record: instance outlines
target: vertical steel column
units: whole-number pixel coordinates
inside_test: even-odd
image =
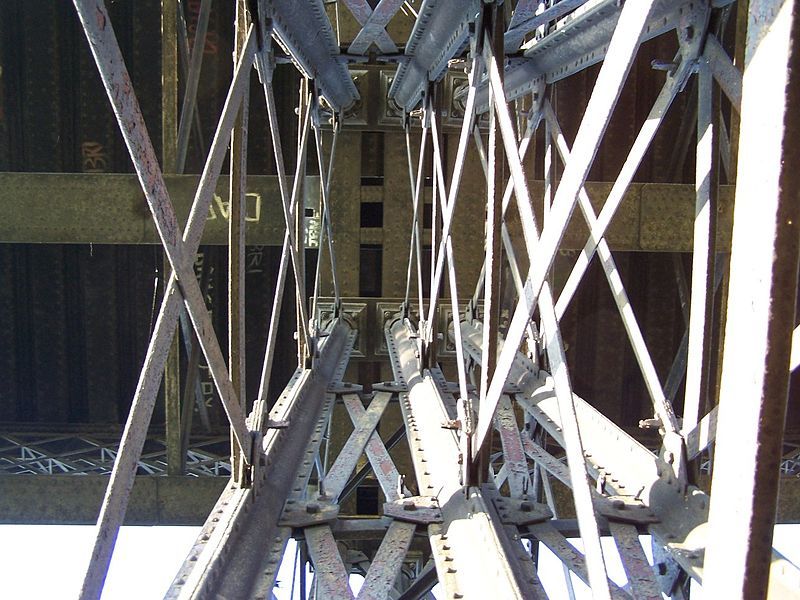
[[[177,69],[177,0],[162,0],[161,6],[162,18],[161,44],[162,56],[162,168],[165,173],[176,173],[178,80]],[[179,475],[183,473],[184,463],[181,456],[180,365],[179,335],[176,331],[172,341],[167,359],[164,375],[166,441],[167,451],[167,470],[169,475]],[[165,256],[163,261],[164,285],[168,282],[171,269]]]
[[[795,315],[798,275],[798,232],[800,184],[800,150],[796,142],[800,137],[800,79],[797,42],[800,37],[799,5],[795,0],[751,0],[745,53],[739,153],[732,244],[731,267],[716,448],[712,487],[704,585],[709,597],[757,599],[767,597],[772,531],[775,517],[783,431],[786,411],[791,338]],[[773,580],[770,592],[777,597],[781,593]]]
[[[244,303],[245,299],[245,220],[246,208],[245,203],[247,164],[248,96],[249,86],[246,82],[242,102],[231,133],[228,242],[229,246],[228,268],[228,350],[229,370],[232,384],[241,406],[242,412],[246,415],[245,343]],[[248,27],[247,10],[245,0],[238,0],[236,6],[233,63],[234,70],[243,53]],[[232,473],[236,479],[240,481],[240,451],[232,437]]]

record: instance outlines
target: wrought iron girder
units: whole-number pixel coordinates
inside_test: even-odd
[[[346,61],[341,55],[334,32],[321,0],[299,2],[295,0],[272,0],[272,15],[275,38],[292,58],[298,68],[309,78],[315,80],[326,100],[336,112],[344,111],[356,102],[360,97],[347,68]]]
[[[475,0],[425,0],[419,10],[419,16],[407,42],[405,49],[406,60],[400,64],[388,94],[398,106],[408,112],[417,106],[429,81],[436,81],[442,77],[447,68],[449,60],[460,53],[467,41],[469,32],[469,24],[477,14],[480,3]]]
[[[301,474],[306,481],[314,456],[303,458],[309,451],[308,444],[321,441],[326,411],[332,407],[333,396],[325,393],[331,382],[340,381],[344,373],[355,334],[344,321],[336,321],[320,347],[320,354],[313,370],[298,370],[270,412],[269,419],[288,421],[289,427],[267,430],[259,451],[252,488],[242,489],[230,484],[220,498],[167,594],[171,598],[252,597],[257,589],[271,590],[285,543],[291,530],[278,526],[284,504],[291,494],[306,491],[296,480],[305,462],[308,468]]]
[[[521,545],[516,527],[510,525],[504,526],[491,502],[486,500],[480,488],[462,488],[458,438],[453,430],[441,427],[449,419],[438,386],[429,372],[421,370],[417,333],[407,320],[399,319],[387,326],[386,334],[392,368],[397,381],[407,385],[409,391],[399,395],[420,494],[437,496],[444,523],[428,525],[428,530],[439,579],[449,597],[482,598],[493,596],[508,598],[543,598],[544,594],[535,572],[533,564]]]
[[[673,476],[670,453],[663,451],[658,455],[650,451],[583,399],[573,394],[574,402],[585,452],[587,469],[592,477],[601,481],[606,489],[618,495],[634,498],[649,508],[659,521],[648,526],[649,532],[690,577],[703,581],[703,558],[708,539],[707,527],[709,495],[694,486],[684,486]],[[508,379],[523,391],[515,398],[558,444],[564,446],[561,416],[553,388],[552,378],[545,371],[536,369],[525,355],[517,353]],[[770,575],[780,582],[781,589],[791,589],[792,582],[800,581],[800,570],[790,564],[774,551]],[[461,322],[461,328],[466,349],[474,361],[480,362],[481,333],[479,328],[467,322]]]
[[[562,25],[553,28],[552,32],[541,39],[533,41],[524,50],[525,60],[512,61],[507,68],[504,77],[504,88],[509,102],[533,91],[543,81],[550,84],[570,76],[604,60],[624,4],[614,0],[603,0],[602,2],[588,3],[565,18]],[[700,35],[705,29],[709,13],[706,2],[691,0],[676,2],[669,0],[660,0],[655,5],[639,39],[641,43],[680,27],[692,27],[695,35]],[[482,113],[489,109],[488,81],[483,83],[478,91],[477,102],[478,112]]]

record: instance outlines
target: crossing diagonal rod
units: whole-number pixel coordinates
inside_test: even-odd
[[[586,547],[587,569],[595,597],[610,597],[597,521],[591,499],[591,491],[586,478],[586,467],[582,442],[573,400],[572,387],[567,368],[566,359],[549,283],[544,281],[538,303],[546,342],[547,354],[552,368],[556,394],[563,421],[565,445],[569,468],[574,483],[573,494],[580,531]],[[529,191],[513,133],[511,118],[499,74],[499,66],[495,57],[489,49],[487,63],[494,106],[502,140],[506,151],[527,250],[531,256],[540,238]],[[488,405],[479,417],[479,431],[494,420],[496,404]],[[521,301],[534,303],[536,299],[521,295]],[[528,305],[528,311],[532,313],[534,308]],[[483,337],[486,344],[485,331]]]
[[[167,287],[149,344],[121,441],[119,449],[97,522],[97,536],[81,594],[82,598],[99,598],[119,528],[124,518],[137,467],[154,406],[169,347],[181,309],[181,297],[174,274]],[[186,250],[192,255],[197,251],[226,151],[231,129],[240,104],[252,60],[254,42],[252,38],[248,45],[249,50],[237,65],[212,145],[199,184],[183,238]],[[101,3],[80,2],[75,4],[81,14],[89,21],[89,25],[110,27],[107,13]]]
[[[456,273],[456,266],[451,237],[443,237],[448,265],[448,281],[450,290],[451,310],[454,323],[454,332],[459,390],[462,399],[467,399],[467,382],[463,348],[460,329],[457,325],[459,320],[459,308]],[[434,113],[431,118],[434,153],[434,172],[439,184],[438,200],[443,212],[446,208],[447,187],[444,178],[442,163],[442,155],[439,142],[439,130],[438,125],[439,115]],[[432,294],[431,301],[431,309],[435,303],[435,298]],[[438,285],[433,290],[438,293]],[[431,314],[429,319],[433,319],[435,315]]]
[[[411,179],[413,194],[413,206],[412,233],[409,251],[409,259],[406,285],[405,302],[408,306],[411,281],[412,258],[416,255],[418,299],[419,304],[418,309],[420,321],[424,318],[421,247],[420,204],[422,196],[423,172],[428,133],[428,124],[423,120],[423,124],[417,172],[416,177],[414,177],[411,153],[410,136],[408,129],[406,129],[406,143],[409,166],[409,175]]]
[[[122,132],[163,246],[173,270],[177,283],[229,420],[234,435],[245,456],[249,456],[251,441],[238,400],[227,370],[224,357],[213,329],[213,325],[193,269],[193,252],[187,252],[185,242],[180,237],[179,226],[152,143],[149,136],[118,44],[102,0],[74,0],[99,71]],[[243,53],[249,70],[252,63],[255,40],[252,33]]]
[[[703,59],[698,61],[696,175],[696,199],[692,250],[691,295],[685,391],[682,428],[687,433],[697,424],[703,406],[706,402],[709,389],[711,345],[711,334],[714,300],[713,286],[715,253],[718,174],[719,134],[718,124],[714,124],[714,116],[719,113],[719,103],[708,61]]]
[[[321,237],[325,237],[330,262],[331,274],[334,290],[335,305],[340,305],[340,292],[336,262],[333,244],[333,236],[330,212],[330,187],[333,170],[339,132],[338,126],[334,126],[328,169],[325,168],[323,157],[323,147],[320,126],[315,120],[313,124],[316,146],[316,150],[319,173],[323,183],[321,191],[323,208],[322,212]],[[322,261],[323,246],[321,238],[315,271],[313,309],[311,317],[315,319],[320,282],[320,269]]]
[[[293,208],[299,201],[301,159],[297,161],[297,168],[291,195],[286,188],[285,166],[279,130],[277,111],[272,83],[265,78],[264,89],[270,130],[278,174],[278,180],[286,229],[289,235],[290,243],[289,247],[293,272],[295,280],[295,288],[298,300],[299,316],[298,333],[308,338],[308,324],[304,299],[305,295],[301,285],[303,279],[300,267],[300,257],[297,250],[298,242],[292,217],[295,213]],[[302,129],[298,157],[304,156],[306,151],[310,117],[310,105],[305,112]]]
[[[196,108],[197,93],[206,41],[206,37],[211,9],[212,0],[202,0],[191,52],[190,63],[187,80],[185,86],[178,131],[177,148],[177,172],[182,173],[185,169],[190,133],[194,117],[197,113]]]
[[[549,224],[544,230],[534,253],[530,257],[532,262],[526,282],[526,298],[518,301],[507,335],[506,343],[498,359],[496,370],[489,388],[487,407],[493,415],[516,353],[535,305],[535,300],[542,288],[578,198],[578,193],[586,178],[639,45],[639,38],[655,0],[644,0],[640,2],[628,2],[624,6],[608,52],[577,134],[570,161],[567,165],[553,202]],[[491,418],[479,423],[477,443],[481,444],[491,426]]]
[[[612,254],[605,239],[599,240],[597,249],[604,273],[611,289],[613,297],[629,339],[656,413],[663,419],[671,419],[672,411],[671,406],[660,383],[652,358],[648,349]],[[563,161],[569,161],[570,150],[549,100],[545,100],[544,111],[552,138]],[[596,216],[586,190],[583,186],[579,194],[579,207],[590,230],[596,221]]]
[[[476,86],[481,77],[482,62],[477,53],[473,60],[469,83],[469,90],[455,160],[453,172],[446,204],[442,209],[443,216],[442,235],[436,255],[435,271],[432,280],[432,291],[428,313],[428,322],[432,322],[436,308],[436,295],[440,287],[444,263],[446,245],[450,239],[450,233],[456,201],[463,173],[470,134],[475,120],[475,100]],[[443,188],[442,193],[446,193]]]
[[[599,241],[604,235],[609,226],[614,215],[624,199],[624,195],[632,180],[639,165],[663,121],[672,102],[682,87],[693,66],[692,56],[681,55],[681,63],[675,73],[668,75],[666,80],[648,115],[645,122],[636,138],[604,205],[590,231],[590,235],[559,296],[556,306],[559,317],[563,316],[597,248]]]
[[[381,0],[368,17],[362,24],[361,30],[353,40],[348,49],[348,54],[365,54],[373,42],[383,52],[392,53],[398,50],[385,30],[386,26],[403,4],[403,0]],[[369,5],[363,9],[365,13]],[[358,19],[358,14],[354,13]],[[389,38],[387,43],[386,38]]]

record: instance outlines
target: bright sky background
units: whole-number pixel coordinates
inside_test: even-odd
[[[0,525],[0,597],[26,600],[74,598],[78,591],[93,542],[93,526],[58,526]],[[197,536],[200,527],[123,527],[120,535],[103,595],[104,600],[161,598]],[[568,599],[561,562],[545,548],[540,555],[539,575],[550,597],[555,600]],[[775,530],[774,547],[795,564],[800,564],[800,525],[778,525]],[[291,541],[279,575],[280,587],[274,592],[279,600],[289,600],[295,547]],[[626,580],[612,540],[604,538],[604,551],[612,579],[622,587]],[[577,599],[592,598],[585,586],[574,578]],[[362,579],[354,575],[350,581],[356,593]],[[650,544],[648,536],[642,536],[642,542],[650,559]],[[702,599],[702,590],[693,593],[693,600]]]

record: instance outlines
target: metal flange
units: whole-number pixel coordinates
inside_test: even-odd
[[[328,393],[343,394],[352,393],[357,394],[363,392],[363,387],[362,385],[349,382],[340,382],[334,382],[328,387],[327,391]]]
[[[593,503],[596,511],[603,516],[612,521],[634,524],[636,525],[656,523],[661,520],[651,511],[649,507],[629,496],[606,496],[595,498]]]
[[[543,504],[524,499],[495,496],[492,501],[500,517],[502,523],[521,526],[542,522],[549,520],[553,517],[553,514],[547,506]]]
[[[413,497],[400,499],[396,501],[385,503],[383,507],[385,516],[388,516],[398,520],[421,524],[426,524],[439,523],[443,522],[441,510],[436,499],[429,496],[415,496]]]
[[[386,381],[372,384],[372,389],[375,391],[387,392],[391,393],[408,392],[408,386],[404,383],[399,382],[395,381]]]
[[[279,526],[296,528],[305,527],[327,523],[334,521],[338,517],[339,511],[339,506],[335,504],[325,503],[314,501],[300,502],[290,499],[285,502],[283,513],[279,522]]]

